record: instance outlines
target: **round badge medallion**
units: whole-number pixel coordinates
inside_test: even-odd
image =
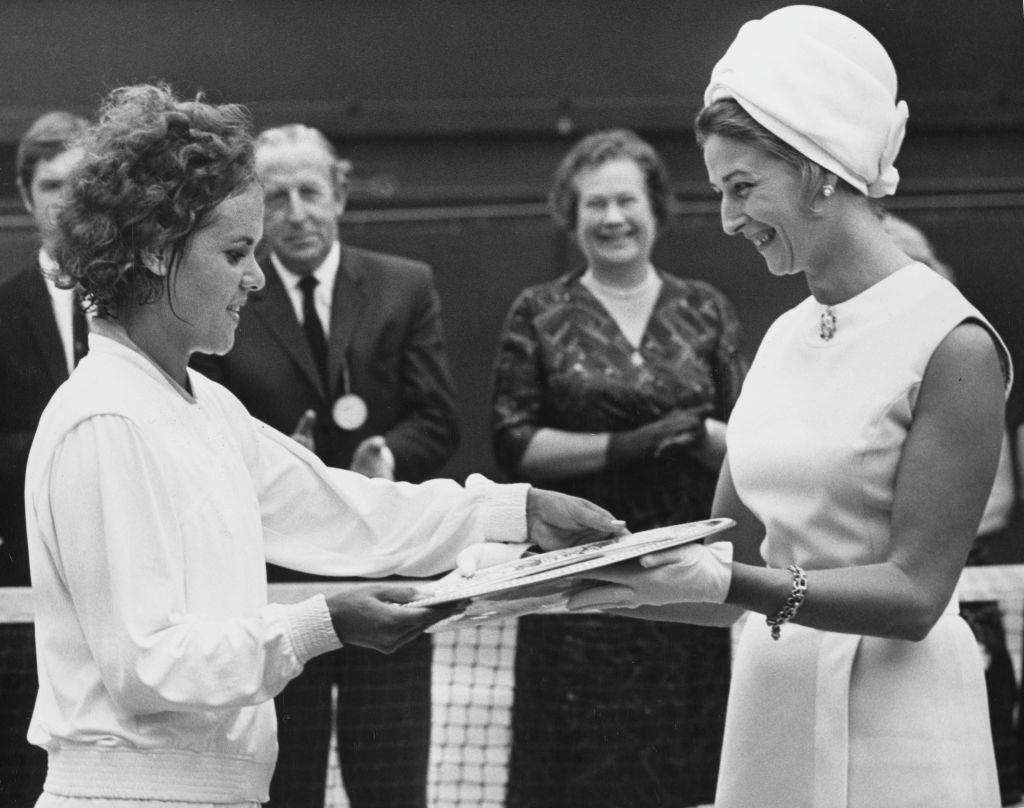
[[[332,417],[337,426],[342,429],[351,431],[360,428],[366,421],[368,413],[366,404],[362,398],[354,394],[346,394],[339,398],[335,403],[332,409]]]

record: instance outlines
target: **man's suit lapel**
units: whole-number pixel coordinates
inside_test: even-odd
[[[26,285],[23,312],[26,330],[37,346],[44,359],[46,368],[56,387],[68,378],[67,361],[57,326],[50,295],[46,287],[46,283],[38,267],[28,277]]]
[[[342,369],[352,336],[366,302],[365,292],[362,283],[365,272],[364,262],[359,256],[342,246],[341,260],[335,281],[331,309],[331,319],[328,346],[328,368],[329,378],[335,380],[337,396],[343,392],[341,379]]]
[[[308,379],[326,396],[313,356],[305,335],[297,319],[289,296],[276,270],[268,260],[263,268],[266,281],[263,290],[251,294],[247,307],[251,309],[252,313],[261,318],[269,331]]]

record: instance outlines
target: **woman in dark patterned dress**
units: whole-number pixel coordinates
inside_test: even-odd
[[[587,260],[586,268],[523,291],[511,307],[500,341],[494,379],[493,438],[498,465],[512,478],[583,496],[611,510],[635,531],[708,517],[724,446],[724,424],[737,397],[746,366],[739,350],[740,329],[730,302],[712,286],[661,272],[651,265],[651,250],[668,214],[669,184],[664,164],[651,146],[627,130],[592,133],[571,149],[555,175],[551,200],[554,217],[577,241]],[[542,616],[520,620],[508,808],[695,805],[713,799],[728,686],[730,643],[728,630],[591,615]]]

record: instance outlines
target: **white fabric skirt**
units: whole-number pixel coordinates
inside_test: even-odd
[[[742,628],[733,669],[716,808],[786,805],[790,808],[953,808],[997,808],[1001,805],[989,719],[982,660],[975,638],[954,608],[937,622],[925,641],[915,642],[829,633],[790,624],[783,627],[780,640],[774,642],[761,616],[752,613]]]

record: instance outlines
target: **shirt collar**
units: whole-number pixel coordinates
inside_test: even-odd
[[[340,266],[341,252],[340,242],[336,240],[322,263],[311,273],[319,281],[319,286],[328,292],[332,290],[337,273]],[[282,281],[289,290],[296,289],[303,276],[292,271],[284,265],[275,253],[270,253],[270,260]]]
[[[58,265],[51,255],[44,248],[40,248],[37,259],[47,289],[50,295],[51,299],[58,302],[66,300],[70,300],[73,294],[73,289],[66,289],[55,286],[54,277],[58,271]]]
[[[40,248],[38,254],[38,262],[41,269],[47,273],[53,273],[57,271],[58,267],[57,263],[45,248]]]

